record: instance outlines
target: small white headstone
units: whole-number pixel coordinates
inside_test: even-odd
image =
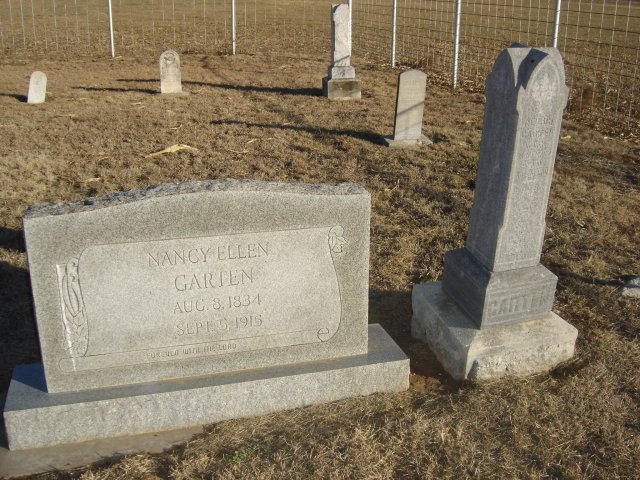
[[[159,64],[160,62],[161,94],[169,94],[182,93],[181,80],[180,59],[178,53],[173,50],[167,50],[161,54]]]
[[[31,104],[37,104],[45,102],[46,93],[47,79],[46,74],[40,71],[34,71],[31,76],[29,85],[28,98],[27,102]]]
[[[425,96],[427,75],[422,71],[414,69],[410,69],[400,74],[398,78],[397,97],[394,127],[394,135],[391,137],[384,137],[385,143],[389,146],[415,146],[433,143],[422,134],[422,124]]]

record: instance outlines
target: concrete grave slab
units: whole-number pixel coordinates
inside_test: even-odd
[[[40,364],[23,365],[15,370],[6,403],[4,417],[11,450],[33,449],[54,445],[183,428],[235,418],[246,417],[379,392],[405,391],[409,386],[409,360],[400,349],[379,325],[370,325],[368,329],[368,347],[364,354],[318,361],[277,366],[178,380],[169,380],[144,384],[51,395],[43,391],[44,375]]]

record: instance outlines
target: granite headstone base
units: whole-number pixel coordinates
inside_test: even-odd
[[[5,406],[4,417],[9,450],[30,449],[75,442],[183,428],[235,418],[247,417],[380,392],[406,390],[409,386],[409,359],[379,325],[368,325],[369,342],[367,354],[258,369],[252,369],[183,379],[66,393],[48,394],[44,388],[44,376],[41,364],[22,365],[14,370]]]
[[[323,96],[325,96],[331,100],[338,100],[361,99],[361,82],[358,78],[346,79],[330,79],[327,77],[322,78]]]
[[[143,451],[149,454],[161,453],[190,440],[196,435],[203,433],[203,426],[189,428],[95,440],[78,443],[58,445],[50,447],[11,451],[6,448],[6,443],[0,443],[0,478],[10,478],[47,472],[68,470],[93,464],[100,464],[112,462],[125,456],[137,454]]]
[[[419,138],[405,139],[400,138],[396,139],[392,135],[383,137],[383,142],[387,147],[398,148],[416,148],[430,145],[433,143],[429,138],[421,134]]]
[[[558,277],[540,264],[511,270],[490,272],[465,248],[448,251],[445,256],[442,284],[443,289],[470,318],[481,328],[492,325],[511,323],[542,317],[551,311]]]
[[[558,316],[551,312],[539,318],[521,322],[488,327],[481,330],[457,306],[443,291],[441,282],[414,285],[412,296],[413,315],[411,328],[413,337],[427,343],[446,371],[456,379],[478,381],[510,375],[522,376],[547,371],[559,363],[568,359],[573,355],[577,332],[575,328]]]

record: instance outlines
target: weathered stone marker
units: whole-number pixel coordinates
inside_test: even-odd
[[[351,65],[351,34],[349,26],[349,8],[348,4],[333,4],[331,10],[331,63],[328,68],[328,76],[323,78],[323,95],[335,100],[357,99],[361,98],[361,84],[360,80],[356,78],[355,68]]]
[[[46,74],[40,71],[35,71],[31,74],[30,78],[27,102],[31,104],[37,104],[45,102],[46,95],[47,79]]]
[[[546,212],[563,110],[568,96],[561,56],[556,49],[513,46],[500,54],[486,83],[487,100],[475,193],[466,246],[446,253],[443,282],[413,286],[412,336],[427,341],[448,372],[457,379],[482,379],[508,374],[526,374],[545,370],[572,356],[577,333],[576,329],[551,312],[557,278],[539,263],[544,236]]]
[[[408,360],[379,326],[368,326],[368,278],[370,194],[356,184],[329,186],[228,180],[164,185],[147,190],[126,192],[75,203],[48,204],[29,208],[23,220],[43,364],[16,367],[4,411],[10,449],[21,449],[114,436],[172,429],[383,391],[408,388]]]
[[[182,93],[181,79],[180,58],[177,52],[173,50],[167,50],[161,54],[159,62],[160,66],[161,94],[178,94]]]
[[[389,137],[383,137],[385,144],[391,147],[413,147],[423,145],[428,145],[432,143],[427,137],[422,134],[422,125],[427,75],[419,70],[411,69],[399,74],[398,78],[396,107],[394,125],[394,134]]]

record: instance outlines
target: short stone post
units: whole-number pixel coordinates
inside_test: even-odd
[[[413,308],[412,335],[427,342],[445,368],[454,378],[479,380],[510,374],[522,375],[546,370],[573,356],[577,330],[551,311],[557,278],[539,263],[544,237],[546,212],[563,111],[568,96],[562,59],[556,48],[531,48],[515,45],[500,54],[486,83],[487,98],[474,201],[465,248],[449,251],[446,255],[442,282],[414,286],[412,297]]]
[[[322,79],[323,87],[323,95],[335,100],[357,99],[361,98],[361,84],[360,80],[356,78],[355,69],[351,64],[350,12],[348,4],[333,4],[331,10],[331,63],[328,69],[328,75]]]
[[[422,134],[422,124],[426,87],[426,83],[427,75],[419,70],[411,69],[399,74],[397,88],[397,95],[394,125],[394,135],[382,138],[388,147],[414,147],[424,145],[428,145],[432,143],[427,137]]]
[[[182,94],[181,79],[180,58],[177,52],[173,50],[167,50],[161,54],[159,62],[160,66],[161,94]]]
[[[35,104],[44,103],[46,96],[47,78],[46,74],[40,71],[34,71],[30,77],[29,87],[27,101],[30,104]]]

